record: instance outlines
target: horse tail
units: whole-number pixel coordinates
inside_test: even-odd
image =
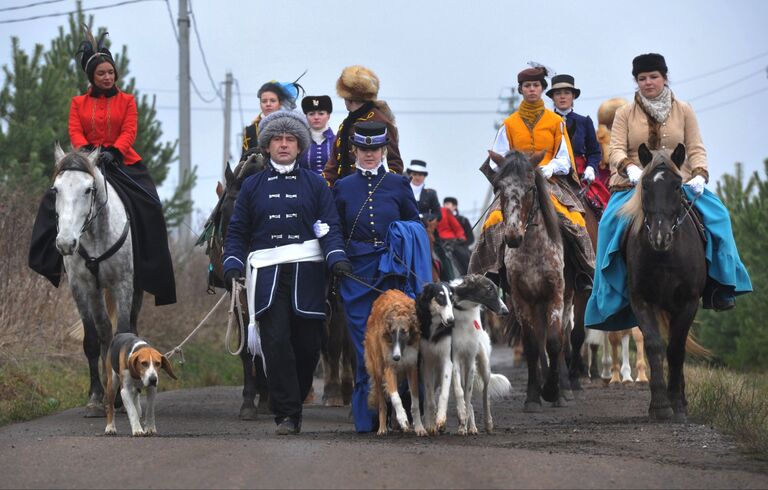
[[[685,348],[687,353],[693,356],[701,358],[708,359],[712,357],[712,352],[707,349],[697,342],[693,333],[690,329],[686,341]],[[662,311],[657,311],[656,315],[658,324],[660,327],[660,331],[665,340],[668,341],[669,335],[669,313]]]

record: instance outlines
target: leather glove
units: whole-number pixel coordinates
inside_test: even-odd
[[[591,183],[595,180],[595,172],[593,168],[591,167],[586,167],[582,176],[583,180],[588,182]]]
[[[345,275],[353,273],[353,269],[350,261],[343,260],[338,262],[333,265],[332,271],[335,276],[343,277]]]
[[[703,193],[706,181],[702,175],[697,175],[688,181],[686,184],[692,191],[697,197]]]
[[[230,269],[225,272],[224,278],[225,286],[228,292],[232,292],[232,283],[233,279],[238,280],[242,278],[242,272],[237,269]]]
[[[637,165],[631,164],[626,167],[626,173],[629,179],[630,185],[636,185],[639,181],[641,177],[642,171]]]
[[[324,237],[328,233],[330,229],[329,225],[319,220],[317,220],[313,225],[313,231],[317,239]]]
[[[555,165],[549,163],[540,167],[542,173],[546,179],[550,179],[553,176],[555,168]]]
[[[100,162],[106,165],[112,165],[119,166],[122,162],[122,155],[119,150],[113,147],[103,147],[99,155]]]

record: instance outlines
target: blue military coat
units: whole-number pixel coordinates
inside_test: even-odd
[[[322,174],[323,169],[331,154],[335,141],[335,136],[332,129],[328,128],[323,133],[325,139],[320,145],[312,141],[306,151],[300,155],[297,162],[303,168],[309,169],[318,174]]]
[[[419,221],[419,211],[407,177],[387,172],[382,164],[376,174],[366,175],[362,169],[337,181],[333,188],[334,197],[342,224],[342,230],[348,256],[353,257],[383,251],[389,225],[395,221]]]
[[[566,124],[566,128],[569,136],[574,157],[583,157],[586,161],[586,165],[592,167],[596,174],[597,174],[599,164],[602,158],[602,153],[600,145],[596,137],[595,129],[592,121],[590,117],[581,115],[572,111],[565,116]]]
[[[326,263],[329,269],[338,261],[347,260],[343,245],[339,219],[330,189],[321,177],[309,170],[297,166],[288,174],[278,174],[270,164],[269,168],[249,177],[243,182],[225,238],[224,270],[239,269],[242,273],[249,252],[316,239],[312,223],[319,220],[329,225],[330,231],[319,240],[326,262],[305,262],[264,267],[259,269],[255,290],[255,314],[258,319],[273,303],[280,267],[294,267],[294,280],[292,302],[294,312],[299,316],[318,319],[325,319],[325,308],[327,272]]]

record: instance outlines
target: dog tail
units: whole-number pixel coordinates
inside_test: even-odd
[[[104,295],[108,315],[110,319],[113,329],[117,323],[117,318],[116,303],[112,295],[109,290],[105,290]],[[69,337],[82,342],[84,338],[84,326],[82,320],[80,319],[71,326],[68,332]]]
[[[510,394],[512,390],[512,387],[510,382],[506,376],[499,374],[493,374],[492,372],[488,387],[490,398],[496,401],[506,399]],[[481,376],[476,374],[474,378],[474,388],[473,390],[475,394],[482,394],[484,384]]]
[[[602,331],[588,328],[585,343],[589,345],[603,345],[603,340],[605,333]]]

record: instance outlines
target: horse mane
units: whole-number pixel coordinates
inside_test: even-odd
[[[494,185],[507,177],[512,177],[519,181],[526,179],[529,172],[533,171],[534,175],[534,184],[537,189],[537,194],[538,202],[542,215],[547,234],[552,241],[560,244],[562,239],[559,227],[559,219],[550,198],[549,184],[547,180],[541,172],[537,164],[532,162],[526,154],[513,150],[505,155],[503,164],[494,179]],[[536,159],[536,154],[532,158]]]
[[[642,205],[643,201],[643,190],[642,185],[636,185],[634,194],[618,211],[618,215],[628,217],[631,222],[631,230],[633,234],[637,234],[643,225],[644,219],[644,213]],[[665,150],[653,151],[654,156],[651,162],[643,168],[640,179],[640,183],[649,174],[653,172],[659,167],[663,165],[674,174],[682,178],[682,174],[679,168],[672,162],[670,157],[671,153]]]
[[[53,174],[54,179],[62,172],[69,170],[82,171],[87,173],[96,178],[96,168],[90,161],[87,154],[80,151],[71,151],[64,156],[55,166]]]

